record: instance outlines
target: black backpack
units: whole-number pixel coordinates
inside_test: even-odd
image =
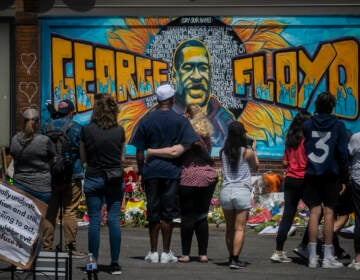
[[[70,140],[67,135],[67,131],[74,125],[74,121],[68,121],[61,130],[55,130],[51,122],[48,123],[46,129],[46,134],[54,144],[56,153],[55,158],[51,166],[52,185],[57,185],[71,183],[72,180],[73,170],[72,145]]]

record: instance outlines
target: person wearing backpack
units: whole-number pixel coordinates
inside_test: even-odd
[[[43,250],[53,250],[54,234],[58,212],[62,210],[62,222],[64,230],[65,246],[66,251],[72,250],[73,257],[86,257],[85,253],[77,251],[76,244],[77,229],[76,210],[81,198],[82,190],[83,169],[80,159],[80,137],[81,125],[73,120],[74,109],[74,105],[72,101],[68,99],[64,99],[59,102],[58,107],[58,112],[56,117],[47,122],[44,129],[44,133],[51,139],[55,146],[56,153],[55,160],[52,166],[52,184],[53,190],[47,213],[47,219],[51,222],[52,226],[46,229],[44,233],[44,239]],[[60,250],[62,250],[62,244],[60,244]]]

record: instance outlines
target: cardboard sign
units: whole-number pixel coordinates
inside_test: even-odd
[[[41,230],[41,222],[46,213],[47,205],[30,195],[0,180],[0,259],[27,270],[31,265],[35,257],[36,250],[38,243]]]

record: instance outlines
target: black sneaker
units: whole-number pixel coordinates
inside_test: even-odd
[[[335,255],[337,258],[338,259],[350,259],[351,257],[344,249],[340,248],[337,251],[335,248]]]
[[[118,275],[122,274],[121,266],[117,263],[112,263],[110,266],[110,274],[114,275]]]
[[[232,269],[239,269],[244,268],[246,267],[246,263],[239,260],[233,259],[231,259],[229,263],[229,268]]]

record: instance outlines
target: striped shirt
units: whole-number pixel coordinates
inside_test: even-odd
[[[251,177],[250,168],[248,163],[244,158],[244,153],[246,148],[242,147],[241,146],[241,151],[238,163],[237,162],[237,167],[235,170],[231,170],[230,163],[225,153],[222,153],[221,157],[223,170],[223,181],[222,186],[225,187],[228,185],[236,185],[240,187],[247,187],[250,189],[252,188],[251,183]]]

